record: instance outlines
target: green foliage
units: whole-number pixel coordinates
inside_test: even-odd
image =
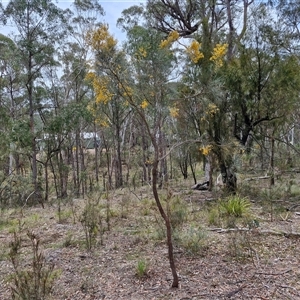
[[[221,227],[225,224],[226,227],[236,227],[236,222],[240,219],[244,223],[248,224],[250,215],[250,205],[251,207],[250,201],[246,198],[244,198],[237,194],[238,195],[231,195],[221,200],[209,210],[208,217],[208,224],[216,226],[221,226]]]
[[[254,248],[255,241],[254,241],[250,231],[234,231],[229,234],[228,239],[228,245],[227,243],[229,255],[240,261],[245,261],[249,259],[255,260],[253,259],[256,258],[256,251]]]
[[[250,207],[250,203],[248,199],[244,198],[242,198],[238,195],[233,195],[228,197],[222,201],[219,202],[220,209],[220,213],[226,216],[230,216],[234,217],[239,218],[245,215],[249,212]]]
[[[57,215],[58,215],[58,220],[59,218],[58,222],[61,224],[68,223],[68,221],[73,215],[73,211],[69,209],[67,210],[63,210],[62,211],[61,206],[59,203]]]
[[[73,236],[71,232],[68,232],[66,236],[65,237],[63,244],[63,247],[72,247],[70,246],[74,245],[74,243]]]
[[[215,206],[209,210],[208,217],[208,221],[209,225],[220,226],[221,226],[220,213],[220,211],[219,206]]]
[[[207,234],[205,230],[199,226],[194,227],[196,226],[191,225],[191,226],[184,230],[178,234],[177,235],[178,242],[180,246],[184,248],[188,255],[203,255],[205,251],[206,251],[208,247],[208,243]]]
[[[101,242],[102,240],[103,229],[102,226],[102,218],[99,206],[96,202],[90,199],[89,199],[86,204],[83,212],[80,219],[82,225],[85,233],[85,237],[86,247],[90,252],[95,245],[98,234],[100,234]]]
[[[11,289],[12,295],[12,299],[27,300],[39,300],[43,299],[51,293],[54,282],[58,275],[58,272],[54,271],[54,265],[52,264],[48,265],[43,254],[39,249],[39,239],[33,232],[28,232],[27,235],[31,243],[32,259],[29,266],[25,265],[21,260],[22,241],[20,236],[18,236],[15,231],[13,240],[10,244],[10,259],[12,263],[14,272],[12,276],[12,284]]]
[[[32,140],[32,133],[31,133],[29,120],[23,119],[19,120],[15,120],[13,124],[12,123],[12,128],[11,137],[13,142],[18,146],[22,148],[30,148]]]
[[[141,278],[146,276],[147,274],[148,269],[148,265],[146,261],[143,259],[139,259],[141,260],[138,260],[136,268],[136,274],[138,278]]]
[[[167,210],[173,230],[183,225],[187,218],[187,206],[185,202],[179,197],[175,197],[171,196],[167,201]]]
[[[28,198],[32,192],[32,185],[31,178],[26,176],[18,175],[12,175],[8,176],[4,176],[0,184],[0,205],[3,207],[13,206],[17,206],[27,204],[29,204],[29,200]]]

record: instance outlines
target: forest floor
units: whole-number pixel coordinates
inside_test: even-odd
[[[5,300],[11,299],[12,274],[16,274],[9,258],[10,244],[13,240],[13,231],[22,237],[20,268],[30,267],[32,252],[31,243],[26,234],[30,230],[40,241],[40,248],[45,258],[45,265],[54,264],[54,269],[57,273],[51,296],[45,299],[64,300],[103,299],[107,300],[132,299],[138,300],[155,299],[193,300],[200,299],[300,299],[300,215],[297,211],[300,195],[292,195],[292,190],[288,190],[290,197],[283,197],[283,192],[277,197],[275,192],[262,192],[255,181],[249,181],[242,191],[251,201],[251,209],[246,218],[234,220],[235,226],[228,227],[228,220],[221,219],[212,213],[219,201],[216,193],[191,190],[191,182],[173,183],[171,189],[174,196],[169,196],[170,211],[174,210],[177,214],[177,221],[174,233],[174,249],[176,265],[180,282],[179,288],[171,288],[172,276],[169,265],[162,221],[158,213],[149,186],[130,191],[126,188],[92,198],[68,200],[59,207],[55,201],[44,208],[38,207],[27,207],[2,211],[0,227],[0,299]],[[93,246],[92,251],[87,251],[82,211],[88,201],[97,201],[103,232],[98,232],[97,244]],[[256,226],[252,228],[245,223],[255,221]],[[294,205],[293,209],[286,212],[286,208]]]

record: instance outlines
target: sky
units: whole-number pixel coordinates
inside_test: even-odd
[[[116,23],[121,14],[123,10],[128,8],[134,5],[138,5],[141,3],[146,3],[146,0],[130,0],[132,1],[124,0],[98,0],[98,1],[105,11],[104,22],[108,24],[110,33],[120,42],[124,40],[126,36],[124,32],[120,29],[116,27]],[[69,0],[61,1],[63,0],[57,0],[57,5],[64,9],[70,7],[73,1]],[[7,28],[0,28],[0,33],[6,34]],[[7,0],[0,0],[4,5],[10,1]],[[55,0],[52,1],[55,3]]]
[[[121,29],[117,28],[116,25],[117,19],[121,17],[121,14],[123,10],[128,8],[134,5],[139,5],[140,3],[144,3],[147,1],[145,0],[131,0],[133,1],[114,0],[108,1],[110,0],[100,0],[99,2],[103,8],[105,12],[105,16],[104,18],[105,20],[109,25],[110,32],[113,34],[116,39],[120,41],[124,39],[125,33],[122,32]]]

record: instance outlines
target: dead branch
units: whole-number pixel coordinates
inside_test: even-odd
[[[251,181],[255,180],[268,179],[271,177],[269,176],[259,176],[257,177],[252,177],[244,179],[244,181]]]
[[[288,269],[281,272],[275,273],[273,273],[259,272],[255,272],[255,274],[264,275],[276,276],[280,276],[284,274],[288,273],[292,271],[292,269]]]
[[[242,228],[231,228],[227,229],[219,228],[211,228],[207,229],[210,231],[214,231],[218,233],[222,233],[239,232],[251,232],[261,234],[265,234],[281,236],[287,237],[291,238],[292,237],[300,238],[300,233],[298,232],[288,232],[284,231],[266,230],[262,230],[255,228],[256,229]]]
[[[245,284],[241,286],[237,289],[226,294],[225,297],[230,298],[239,292],[244,288],[245,288],[247,284]]]

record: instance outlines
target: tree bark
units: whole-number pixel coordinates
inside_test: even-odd
[[[173,278],[172,287],[176,287],[176,289],[179,285],[179,281],[176,269],[174,258],[173,248],[172,235],[172,230],[170,220],[168,216],[165,212],[160,201],[160,200],[157,189],[158,171],[158,166],[159,162],[158,157],[158,147],[154,145],[155,151],[155,161],[153,162],[152,169],[152,189],[155,200],[160,213],[165,222],[167,237],[168,254],[170,266],[172,273]]]

